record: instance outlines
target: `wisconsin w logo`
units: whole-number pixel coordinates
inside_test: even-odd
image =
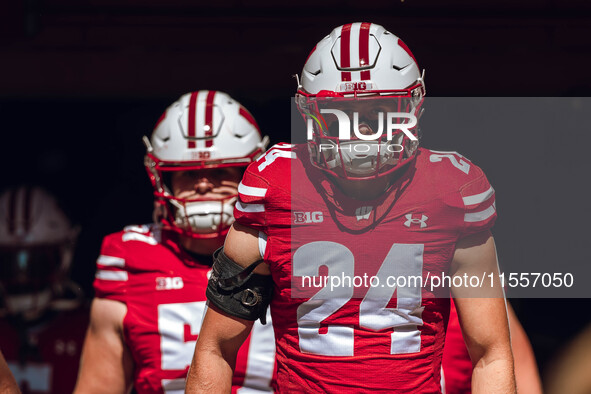
[[[405,216],[407,220],[404,223],[405,226],[410,228],[412,224],[419,225],[420,225],[420,228],[424,228],[427,227],[426,221],[429,220],[427,216],[423,214],[420,219],[418,218],[413,218],[413,214],[406,214]]]
[[[355,214],[358,222],[359,221],[363,219],[369,219],[371,213],[374,207],[370,206],[363,206],[356,209]]]

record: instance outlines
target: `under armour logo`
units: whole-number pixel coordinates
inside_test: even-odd
[[[426,222],[429,218],[427,216],[423,214],[420,219],[416,218],[415,217],[414,219],[412,214],[406,214],[405,216],[407,220],[404,223],[405,226],[410,228],[411,224],[415,224],[420,225],[420,228],[424,228],[427,226]]]
[[[363,219],[369,219],[369,217],[372,211],[373,207],[371,206],[363,206],[356,209],[355,214],[358,222],[359,221]]]

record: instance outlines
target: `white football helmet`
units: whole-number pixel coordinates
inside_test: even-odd
[[[144,163],[154,189],[156,206],[154,219],[177,232],[195,238],[212,238],[224,236],[233,222],[233,207],[237,198],[237,194],[214,200],[201,198],[184,199],[173,196],[170,179],[171,172],[231,167],[245,167],[259,157],[265,150],[268,143],[268,137],[262,138],[258,125],[252,115],[239,103],[223,92],[202,90],[184,94],[166,110],[159,120],[150,139],[143,137],[147,150]]]
[[[68,281],[68,273],[79,228],[72,226],[69,220],[59,207],[54,197],[41,188],[21,186],[7,190],[0,197],[0,292],[4,301],[2,313],[18,314],[28,318],[35,317],[50,305],[67,308],[78,304],[82,296],[79,287]],[[62,295],[66,285],[76,294],[76,300],[57,300],[58,296]]]
[[[316,45],[306,61],[300,78],[296,100],[299,110],[309,125],[308,144],[313,164],[323,170],[335,176],[348,179],[368,179],[392,173],[410,160],[414,155],[418,146],[418,131],[417,122],[425,93],[424,76],[409,48],[397,37],[379,25],[370,23],[351,23],[336,28]],[[356,134],[349,133],[353,138],[347,139],[339,138],[340,127],[329,111],[335,109],[346,113]],[[386,127],[388,116],[392,116],[391,121],[404,127],[394,129],[390,139],[384,131],[381,137],[377,137]],[[364,107],[366,116],[357,111],[356,107]],[[364,138],[357,134],[369,134],[377,136]],[[367,105],[375,107],[373,111],[367,111]],[[366,132],[360,133],[361,124]],[[358,112],[358,118],[354,118],[354,112]]]

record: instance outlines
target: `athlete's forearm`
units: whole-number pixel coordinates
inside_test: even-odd
[[[520,394],[543,394],[542,385],[538,370],[534,353],[530,342],[524,329],[510,304],[508,304],[509,319],[511,334],[511,340],[514,358],[515,374],[517,387]]]
[[[186,393],[212,393],[231,392],[232,378],[238,352],[241,346],[248,336],[252,328],[253,322],[231,317],[218,310],[215,306],[211,305],[207,310],[202,323],[186,385]]]
[[[198,393],[231,392],[233,371],[231,366],[222,355],[220,352],[213,350],[202,350],[197,348],[188,375],[186,384],[185,393],[195,394]]]
[[[510,349],[489,351],[476,361],[473,371],[472,380],[472,391],[474,394],[487,393],[516,393],[516,388],[513,364],[513,359]]]

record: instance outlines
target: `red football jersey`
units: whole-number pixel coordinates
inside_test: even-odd
[[[444,350],[442,366],[444,379],[445,394],[471,394],[472,363],[464,341],[455,306],[452,300]]]
[[[80,308],[75,310],[62,312],[50,313],[37,324],[29,326],[21,326],[6,319],[0,320],[0,347],[15,378],[20,387],[23,394],[51,393],[56,394],[69,393],[73,391],[77,377],[81,351],[88,323],[89,313],[88,308]]]
[[[124,336],[135,362],[134,385],[138,393],[183,393],[185,381],[206,307],[205,293],[210,266],[197,262],[179,247],[176,234],[156,226],[128,226],[123,231],[106,236],[97,263],[98,267],[94,284],[97,297],[120,301],[127,305],[127,313],[124,319]],[[233,383],[233,392],[270,392],[275,363],[273,331],[270,323],[264,326],[257,321],[251,335],[239,353]]]
[[[278,389],[287,392],[440,392],[441,360],[449,308],[449,291],[438,294],[420,286],[421,281],[448,273],[457,241],[466,235],[490,229],[495,220],[494,191],[480,168],[457,153],[419,149],[416,158],[385,194],[372,200],[355,200],[345,195],[310,163],[307,147],[279,144],[249,166],[239,187],[240,196],[234,210],[237,222],[266,233],[267,241],[264,258],[270,267],[275,286],[271,309],[277,341]],[[340,280],[340,286],[333,286],[336,279]]]

